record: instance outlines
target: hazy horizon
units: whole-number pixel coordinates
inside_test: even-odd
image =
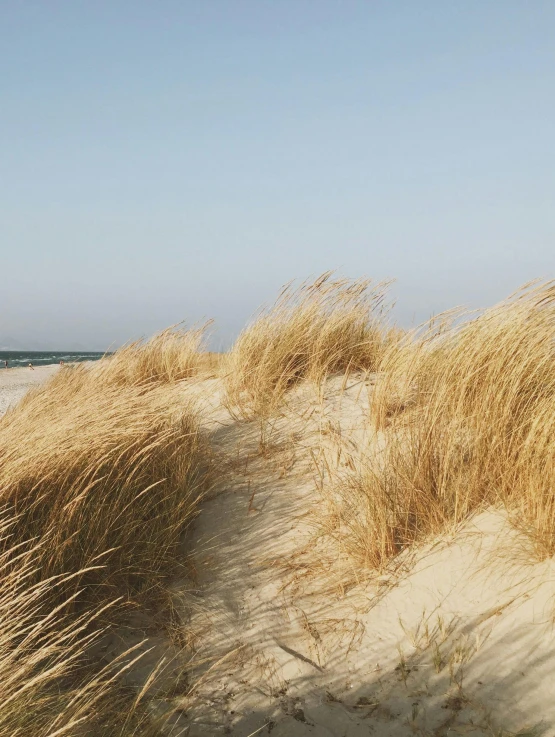
[[[350,277],[395,278],[396,319],[407,327],[455,305],[479,307],[495,303],[531,279],[555,277],[554,146],[555,4],[471,0],[463,4],[434,2],[379,4],[360,0],[202,3],[164,0],[155,4],[125,0],[74,3],[65,1],[5,4],[0,31],[3,114],[0,126],[2,280],[0,284],[0,347],[10,339],[27,350],[105,350],[185,320],[190,325],[213,318],[218,329],[211,347],[225,348],[260,304],[272,302],[283,283],[334,269]]]

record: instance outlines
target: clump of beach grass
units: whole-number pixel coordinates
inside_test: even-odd
[[[117,685],[114,667],[110,672],[86,661],[96,632],[125,618],[130,606],[155,606],[165,582],[179,564],[182,536],[197,512],[198,504],[209,484],[211,457],[200,427],[198,412],[192,400],[185,397],[179,381],[185,373],[185,359],[172,375],[174,339],[164,336],[153,347],[129,346],[114,361],[64,367],[49,382],[32,390],[0,420],[0,503],[7,533],[0,535],[0,636],[4,644],[0,659],[0,735],[40,735],[129,734],[130,725],[144,719]],[[106,698],[130,710],[122,716],[116,708],[109,719]],[[125,360],[131,365],[128,375],[122,368]]]
[[[94,366],[93,370],[102,374],[104,381],[123,386],[128,385],[140,385],[162,383],[171,383],[196,376],[206,363],[204,344],[206,333],[209,323],[198,328],[188,329],[178,326],[174,326],[156,334],[147,341],[137,341],[122,347],[113,354],[105,357]]]
[[[55,575],[103,564],[100,572],[88,574],[89,589],[97,594],[103,586],[118,592],[151,586],[175,558],[180,536],[194,515],[204,485],[207,459],[194,406],[172,385],[156,385],[147,392],[140,386],[118,386],[104,383],[102,374],[81,365],[60,373],[51,383],[36,390],[0,421],[0,479],[1,501],[15,517],[12,535],[16,541],[38,537],[47,543],[42,561],[44,575]]]
[[[385,435],[385,449],[380,456],[364,458],[356,474],[347,475],[338,485],[340,501],[335,512],[343,544],[358,561],[372,568],[383,568],[407,547],[467,520],[472,514],[495,505],[504,507],[513,523],[531,537],[539,559],[555,554],[555,284],[551,283],[529,284],[498,305],[475,316],[458,311],[442,316],[390,347],[383,356],[372,404],[372,426]]]
[[[279,405],[287,390],[304,378],[318,382],[331,373],[360,370],[374,371],[379,363],[384,346],[385,335],[383,318],[387,308],[385,302],[388,282],[374,284],[368,279],[351,280],[336,278],[328,271],[313,282],[307,281],[297,287],[292,283],[286,284],[272,308],[261,310],[252,323],[243,330],[230,352],[225,365],[224,383],[228,408],[237,416],[247,419],[271,414]]]
[[[82,663],[86,651],[99,635],[95,620],[103,610],[90,610],[77,617],[67,615],[68,601],[60,592],[66,589],[74,576],[66,575],[40,578],[34,582],[44,549],[42,544],[30,541],[14,544],[12,536],[15,521],[4,509],[0,514],[0,631],[0,736],[32,735],[39,737],[83,734],[83,725],[95,720],[98,708],[112,686],[117,669],[114,665],[84,673]]]
[[[98,661],[90,656],[102,641],[112,619],[124,602],[119,598],[96,606],[81,607],[77,614],[72,606],[80,596],[82,590],[73,588],[75,580],[86,581],[87,570],[45,578],[42,568],[45,543],[29,541],[14,545],[12,536],[15,520],[3,509],[0,516],[0,642],[0,737],[60,737],[129,737],[140,734],[144,737],[160,737],[161,733],[153,722],[145,703],[146,688],[137,693],[125,687],[121,680],[122,675],[140,662],[144,654],[140,649],[140,642],[127,648],[107,662]]]

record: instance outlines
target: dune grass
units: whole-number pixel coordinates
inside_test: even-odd
[[[3,651],[0,655],[0,673],[6,674],[0,686],[0,735],[123,734],[136,717],[113,708],[119,697],[114,676],[85,661],[89,643],[98,630],[124,618],[129,605],[151,605],[178,562],[181,536],[197,512],[198,502],[208,484],[210,460],[193,403],[185,399],[178,380],[195,360],[186,358],[172,374],[175,340],[164,336],[145,350],[143,346],[127,347],[121,355],[92,364],[63,367],[47,384],[33,390],[0,420],[0,502],[7,532],[0,537],[0,607],[7,617],[0,617]],[[33,731],[26,727],[39,711]],[[129,373],[122,370],[124,360],[130,363]]]
[[[28,541],[15,545],[12,534],[16,520],[3,510],[0,515],[0,541],[3,551],[0,556],[0,734],[12,737],[98,734],[91,729],[98,720],[100,707],[108,695],[112,698],[118,691],[115,679],[118,669],[117,661],[92,671],[83,667],[87,650],[100,634],[99,617],[105,616],[114,604],[88,610],[77,616],[67,615],[71,603],[64,593],[77,575],[70,574],[50,577],[39,575],[44,543]]]
[[[137,341],[122,347],[113,354],[104,358],[95,368],[98,373],[102,373],[104,382],[122,386],[143,384],[171,383],[193,377],[206,365],[206,356],[203,350],[206,333],[209,323],[195,329],[186,329],[179,326],[174,326],[156,334],[147,341]]]
[[[173,560],[181,533],[191,519],[203,486],[204,456],[195,409],[170,386],[156,386],[147,392],[140,386],[121,387],[103,383],[103,373],[81,365],[59,373],[52,383],[32,393],[0,422],[0,485],[2,502],[15,516],[12,537],[16,541],[38,537],[46,543],[42,559],[43,574],[48,576],[71,572],[101,563],[102,570],[87,574],[88,587],[97,595],[104,596],[100,588],[111,587],[116,592],[147,587]]]
[[[385,335],[383,317],[386,310],[385,300],[388,283],[374,284],[368,279],[352,280],[335,278],[329,271],[312,282],[305,282],[296,288],[292,283],[284,287],[273,307],[261,311],[239,336],[227,358],[224,381],[227,406],[234,415],[247,419],[271,414],[279,405],[288,389],[303,379],[320,381],[329,374],[349,370],[375,370],[380,360],[384,345]]]
[[[506,301],[476,316],[455,312],[443,316],[392,346],[383,356],[372,405],[372,420],[375,430],[385,433],[386,445],[382,456],[364,459],[358,472],[342,480],[340,523],[345,544],[356,559],[368,567],[381,569],[410,545],[460,523],[479,510],[495,505],[505,507],[513,523],[529,535],[539,559],[555,554],[555,286],[551,283],[528,285]]]

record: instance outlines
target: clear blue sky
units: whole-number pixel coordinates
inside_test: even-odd
[[[0,250],[0,334],[68,349],[77,344],[101,349],[179,321],[215,317],[220,329],[218,341],[228,341],[260,303],[273,299],[281,283],[336,268],[348,276],[397,277],[398,318],[404,325],[460,303],[477,306],[493,303],[532,277],[555,277],[555,3],[551,0],[360,0],[66,0],[0,1]]]

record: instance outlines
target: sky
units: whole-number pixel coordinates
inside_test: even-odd
[[[555,2],[496,0],[156,0],[0,0],[0,344],[7,335],[27,347],[106,349],[183,320],[192,325],[208,317],[215,320],[214,348],[225,348],[260,304],[272,302],[282,284],[333,269],[349,277],[395,278],[396,320],[408,327],[452,306],[487,307],[533,278],[555,278]]]

